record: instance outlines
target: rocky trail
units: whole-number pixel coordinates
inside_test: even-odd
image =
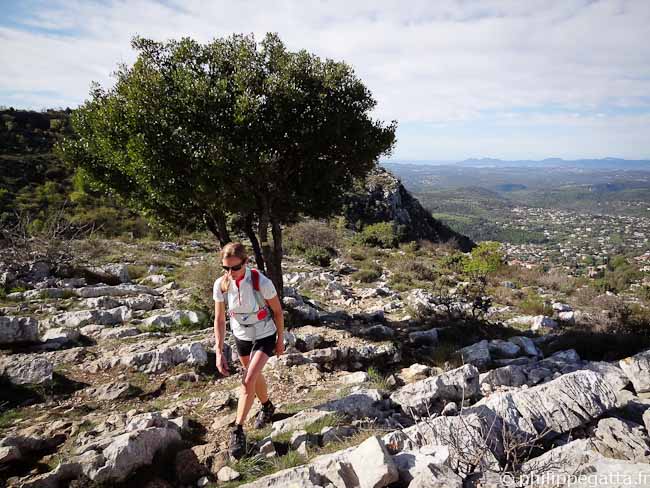
[[[177,258],[175,266],[150,264],[138,279],[128,271],[143,264],[122,244],[114,243],[122,259],[84,271],[65,272],[41,261],[24,266],[7,265],[1,280],[23,289],[7,295],[0,308],[0,484],[12,487],[201,487],[205,486],[296,487],[440,487],[537,485],[572,477],[570,486],[583,486],[576,476],[626,474],[650,487],[650,350],[613,362],[585,360],[574,349],[552,350],[552,317],[528,319],[531,331],[505,335],[495,328],[494,336],[474,341],[471,332],[453,351],[447,338],[459,333],[448,327],[430,327],[407,313],[440,308],[433,296],[419,289],[398,293],[387,284],[387,270],[373,286],[356,283],[350,276],[356,269],[338,260],[326,271],[293,257],[286,262],[284,302],[290,328],[285,337],[286,355],[271,359],[265,373],[277,411],[272,425],[262,430],[247,429],[250,455],[239,463],[227,458],[227,432],[234,418],[241,372],[229,334],[226,348],[234,375],[222,379],[214,366],[214,334],[207,316],[195,307],[195,290],[178,285],[173,270],[208,265],[212,249],[194,240],[186,244],[157,243],[157,252]],[[555,320],[572,311],[558,303]]]

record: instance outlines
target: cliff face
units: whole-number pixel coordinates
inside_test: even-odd
[[[376,167],[366,178],[364,185],[349,195],[346,201],[344,213],[345,217],[356,230],[356,223],[360,221],[365,224],[390,221],[405,227],[407,240],[425,239],[434,242],[445,242],[451,239],[455,239],[460,249],[466,252],[472,249],[476,245],[470,238],[456,232],[432,217],[430,213],[423,208],[419,201],[410,194],[396,177],[382,167]]]

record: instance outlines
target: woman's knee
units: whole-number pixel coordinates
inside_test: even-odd
[[[243,379],[242,384],[243,388],[245,389],[248,394],[255,391],[256,384],[260,374],[251,374],[250,369],[246,375]]]

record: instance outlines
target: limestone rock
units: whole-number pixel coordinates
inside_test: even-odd
[[[463,362],[467,364],[471,364],[480,369],[485,369],[491,364],[492,360],[487,340],[483,340],[479,342],[463,348],[459,350]]]
[[[39,338],[39,326],[38,321],[32,318],[28,317],[0,316],[0,345],[27,342],[38,342]]]
[[[496,358],[514,358],[519,356],[521,351],[520,347],[516,344],[512,342],[496,339],[488,342],[488,347],[491,357]]]
[[[89,450],[85,452],[77,458],[82,467],[83,472],[87,477],[96,482],[120,482],[125,480],[135,469],[150,464],[155,454],[160,451],[165,449],[181,440],[179,432],[175,429],[163,427],[153,427],[125,433],[117,436],[101,451]]]
[[[387,451],[381,439],[376,436],[372,436],[362,443],[350,453],[349,457],[350,463],[357,476],[360,488],[378,488],[386,486],[398,480],[398,471],[390,455]]]
[[[479,393],[479,374],[477,368],[471,365],[465,365],[459,368],[404,386],[390,396],[391,400],[397,404],[407,413],[412,413],[422,416],[430,414],[431,409],[442,408],[441,402],[446,401],[456,401],[466,398],[471,398]]]
[[[0,356],[0,377],[5,377],[12,383],[17,385],[30,384],[40,384],[53,381],[53,364],[47,358],[33,354],[13,354],[15,355]]]
[[[531,331],[536,331],[544,329],[553,329],[558,327],[558,323],[554,320],[548,317],[542,315],[534,316],[531,326]]]
[[[418,331],[409,333],[409,339],[414,345],[419,346],[435,346],[438,342],[438,330],[434,328],[424,331]]]
[[[516,336],[508,339],[508,341],[520,347],[523,353],[529,356],[536,357],[541,357],[542,353],[531,339],[527,337],[523,336]]]
[[[185,320],[193,324],[199,323],[203,318],[199,313],[188,310],[177,310],[163,314],[157,314],[143,320],[143,325],[148,326],[155,326],[163,328],[168,328],[179,324]]]
[[[241,476],[240,473],[233,469],[228,466],[223,466],[217,474],[217,479],[221,482],[228,482],[236,480]]]
[[[342,376],[340,380],[342,384],[350,385],[354,385],[361,384],[366,382],[370,379],[367,373],[361,371],[358,372],[352,373]]]
[[[623,359],[619,362],[621,368],[631,381],[637,393],[643,393],[650,392],[650,350],[642,352],[634,356]]]
[[[585,424],[614,408],[617,400],[615,393],[602,375],[589,371],[583,370],[561,376],[553,381],[525,390],[495,394],[466,410],[490,419],[495,415],[505,423],[507,428],[514,432],[527,432],[533,435],[544,433],[549,436],[558,435]]]
[[[650,440],[640,425],[614,418],[606,418],[599,421],[593,435],[593,441],[594,449],[606,457],[646,463],[650,463]]]

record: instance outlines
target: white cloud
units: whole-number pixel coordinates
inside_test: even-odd
[[[377,116],[405,124],[431,124],[433,141],[440,137],[441,125],[484,120],[490,114],[518,113],[511,119],[532,131],[549,108],[585,113],[579,122],[565,116],[552,118],[553,122],[569,128],[581,123],[583,139],[591,133],[589,113],[606,112],[613,107],[650,110],[650,1],[592,0],[493,0],[473,2],[451,0],[398,2],[390,1],[280,1],[271,3],[258,0],[240,2],[173,0],[163,4],[148,0],[117,0],[106,3],[75,0],[43,3],[28,21],[31,26],[52,30],[80,31],[79,37],[54,36],[0,25],[0,94],[8,91],[57,93],[54,99],[74,106],[84,100],[93,79],[107,85],[118,62],[130,62],[135,58],[128,41],[135,34],[161,39],[188,35],[203,41],[235,32],[254,33],[260,39],[266,31],[277,31],[291,49],[305,48],[318,54],[350,62],[378,99]],[[620,115],[620,120],[629,120],[628,130],[634,131],[629,151],[650,157],[650,137],[650,129],[634,123],[634,115]],[[483,155],[477,141],[457,141],[456,150],[450,142],[441,158]],[[495,139],[484,132],[476,140],[484,139],[492,145],[524,145],[523,141]],[[602,117],[600,131],[620,131],[611,117]],[[33,108],[42,108],[43,95],[33,96]],[[420,149],[429,153],[441,150],[433,143]],[[400,142],[394,154],[411,152]],[[588,147],[586,138],[573,146]],[[494,124],[501,124],[502,116],[494,116]],[[622,145],[613,141],[615,154]],[[538,152],[549,146],[538,143]]]

